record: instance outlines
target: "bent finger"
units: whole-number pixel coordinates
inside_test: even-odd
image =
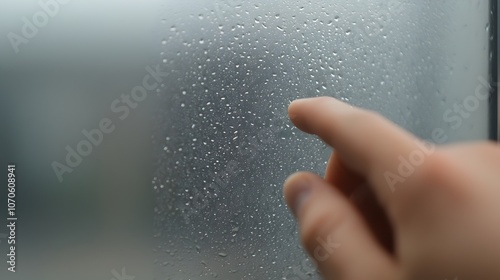
[[[378,243],[370,232],[357,211],[341,193],[332,187],[320,177],[309,173],[299,173],[292,176],[286,181],[284,189],[285,197],[287,202],[296,216],[299,222],[302,241],[307,251],[316,261],[319,269],[326,279],[337,279],[341,280],[358,279],[394,279],[396,274],[396,266],[392,259]]]

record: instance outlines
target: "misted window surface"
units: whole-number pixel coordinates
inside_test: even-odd
[[[162,2],[158,58],[168,74],[161,88],[153,138],[155,149],[155,174],[152,182],[155,198],[155,261],[160,268],[162,279],[319,279],[313,265],[300,248],[296,225],[282,199],[281,186],[286,177],[294,171],[309,170],[322,174],[331,149],[315,138],[305,135],[291,125],[286,110],[289,102],[299,97],[332,96],[355,105],[375,110],[418,135],[431,141],[446,143],[461,140],[484,139],[488,138],[487,121],[488,111],[486,102],[481,102],[476,112],[467,118],[461,117],[452,108],[488,80],[489,34],[487,1],[347,1],[312,1],[168,0]],[[435,130],[443,131],[445,137],[432,139]]]

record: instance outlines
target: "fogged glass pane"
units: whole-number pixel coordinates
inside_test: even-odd
[[[295,129],[287,119],[286,109],[290,101],[297,98],[326,95],[336,97],[352,104],[375,110],[423,138],[442,143],[461,140],[484,139],[488,138],[488,107],[489,51],[488,1],[381,1],[313,1],[165,0],[162,7],[161,36],[157,42],[162,48],[160,58],[168,74],[161,94],[153,139],[156,153],[156,172],[153,182],[155,197],[156,262],[161,269],[160,279],[317,279],[318,275],[299,245],[296,226],[282,199],[281,186],[288,174],[300,170],[309,170],[322,174],[331,150],[318,140]],[[442,130],[441,137],[437,140],[432,134]]]

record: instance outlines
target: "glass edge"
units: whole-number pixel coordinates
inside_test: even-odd
[[[498,8],[498,0],[490,0],[490,43],[491,59],[489,72],[491,76],[490,75],[491,92],[490,115],[490,138],[495,141],[500,141],[500,114],[499,116],[500,101],[498,97],[499,93],[498,80],[498,67],[499,65],[498,54],[500,51],[498,41],[499,36],[500,38],[500,29],[498,25],[499,19],[500,14]]]

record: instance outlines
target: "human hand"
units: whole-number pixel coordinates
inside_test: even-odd
[[[286,200],[300,224],[301,239],[308,253],[312,256],[325,279],[346,280],[469,280],[500,280],[500,146],[494,143],[478,143],[446,146],[434,149],[375,113],[353,107],[332,98],[322,97],[294,101],[289,108],[289,115],[294,124],[304,132],[317,135],[335,149],[328,164],[325,179],[309,173],[299,173],[291,176],[285,183],[284,192]]]

